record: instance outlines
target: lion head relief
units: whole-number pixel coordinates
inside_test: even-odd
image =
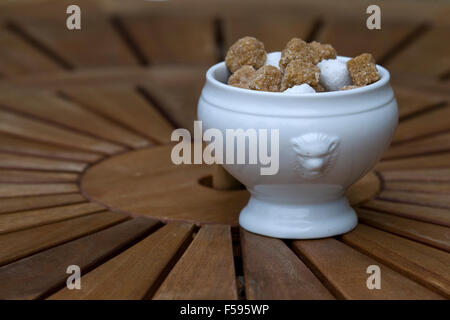
[[[298,171],[303,178],[310,179],[317,178],[324,175],[334,162],[337,154],[337,150],[339,143],[339,138],[322,133],[309,133],[291,139],[290,141],[295,154],[295,159],[292,166]]]

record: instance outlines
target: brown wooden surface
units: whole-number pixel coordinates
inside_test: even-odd
[[[415,1],[407,4],[400,0],[382,2],[382,30],[366,30],[364,14],[367,4],[310,0],[299,1],[220,1],[212,5],[196,0],[152,2],[42,0],[0,2],[0,298],[41,299],[102,299],[198,298],[263,299],[436,299],[449,298],[450,201],[449,50],[448,38],[450,5],[444,2]],[[243,190],[217,190],[213,188],[213,168],[206,166],[174,166],[170,160],[170,134],[177,126],[191,129],[207,68],[222,59],[228,46],[242,35],[253,35],[263,40],[268,51],[280,50],[292,36],[332,43],[341,56],[372,52],[379,63],[388,68],[399,107],[399,126],[391,146],[372,172],[351,187],[347,195],[360,216],[358,228],[345,235],[328,239],[289,242],[259,236],[236,228],[238,214],[249,194]],[[65,28],[65,8],[74,2],[82,7],[82,31],[70,31]],[[82,269],[82,291],[68,290],[65,286],[67,267],[77,263]],[[381,266],[382,290],[367,290],[367,267],[372,264]]]
[[[127,219],[122,215],[115,214],[108,212],[102,212],[78,218],[38,227],[7,234],[0,235],[0,243],[2,247],[0,254],[0,266],[40,251],[74,239],[79,237],[102,229]]]
[[[367,254],[381,261],[391,267],[411,277],[426,286],[437,290],[448,298],[450,297],[450,256],[444,252],[429,247],[364,225],[360,225],[356,229],[342,237],[345,242]]]
[[[294,241],[293,247],[296,252],[301,256],[328,287],[337,297],[348,299],[354,298],[363,299],[443,299],[443,297],[430,290],[425,289],[420,285],[396,272],[384,265],[340,242],[330,238],[331,239],[315,240]],[[382,282],[383,290],[368,290],[366,283],[368,276],[366,272],[368,265],[378,265],[382,273]]]
[[[82,279],[83,285],[82,289],[73,291],[66,288],[62,289],[50,297],[51,299],[140,299],[152,294],[155,286],[173,262],[175,257],[179,251],[186,243],[191,235],[193,230],[193,226],[189,224],[183,224],[176,223],[172,224],[168,224],[135,245],[84,276]]]
[[[237,299],[237,291],[232,248],[230,227],[217,225],[214,226],[208,225],[202,227],[195,236],[193,241],[154,295],[153,299],[161,300],[182,299],[207,299],[217,299],[228,300]]]
[[[36,299],[46,294],[50,291],[64,286],[67,276],[66,270],[69,265],[78,265],[83,273],[103,262],[131,243],[139,241],[142,236],[154,229],[158,222],[144,218],[135,218],[98,232],[61,245],[10,264],[0,268],[0,299]]]
[[[260,300],[280,299],[284,300],[293,299],[297,300],[326,299],[334,299],[333,295],[331,294],[301,260],[299,260],[291,250],[279,239],[275,239],[254,234],[241,229],[241,240],[245,280],[246,298],[252,300]]]

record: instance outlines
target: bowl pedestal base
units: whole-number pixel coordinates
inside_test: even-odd
[[[276,202],[264,200],[252,196],[245,208],[241,211],[239,219],[239,224],[245,229],[251,232],[272,237],[290,239],[304,239],[321,238],[333,236],[345,233],[353,229],[357,224],[357,217],[355,212],[351,207],[346,197],[344,196],[336,200],[321,203],[307,204]]]

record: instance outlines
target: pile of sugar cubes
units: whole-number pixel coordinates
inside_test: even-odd
[[[263,43],[256,38],[248,36],[240,39],[231,46],[226,54],[225,63],[231,74],[228,80],[228,85],[246,89],[294,94],[311,93],[353,89],[371,84],[380,79],[373,56],[367,52],[345,62],[336,59],[336,51],[331,45],[319,43],[315,41],[308,43],[298,38],[292,38],[281,52],[266,53]]]

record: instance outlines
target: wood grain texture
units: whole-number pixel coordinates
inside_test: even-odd
[[[217,61],[218,57],[215,40],[214,27],[213,18],[191,17],[163,17],[153,16],[147,17],[132,16],[123,18],[124,25],[148,61],[153,64],[200,64],[211,65]]]
[[[114,120],[146,137],[161,143],[170,141],[171,134],[174,128],[160,112],[156,108],[156,107],[142,97],[133,86],[119,86],[100,88],[91,88],[87,87],[79,88],[72,88],[64,90],[64,93],[85,106],[104,116]]]
[[[97,10],[92,10],[85,5],[82,11],[84,27],[79,30],[67,30],[65,20],[67,16],[63,14],[54,14],[48,17],[35,19],[23,16],[15,17],[16,23],[20,25],[24,32],[31,36],[44,46],[53,52],[66,62],[72,68],[95,68],[114,65],[135,65],[137,62],[133,55],[105,16]],[[56,4],[60,9],[64,13],[67,7],[62,4]]]
[[[411,72],[428,76],[437,76],[450,69],[450,44],[446,41],[441,40],[445,39],[449,32],[449,27],[442,27],[434,26],[420,37],[413,42],[407,49],[403,51],[387,64],[388,68],[397,72]]]
[[[86,200],[81,194],[77,193],[70,193],[68,194],[45,195],[39,196],[18,197],[8,198],[2,198],[1,200],[0,213],[9,213],[28,210],[53,207],[57,206],[77,203],[86,202]]]
[[[376,174],[372,171],[371,171],[359,180],[348,189],[346,193],[346,196],[349,202],[352,206],[356,206],[374,197],[379,193],[381,186],[380,180]]]
[[[78,172],[82,172],[86,168],[87,164],[82,162],[76,162],[72,161],[43,158],[38,157],[5,153],[0,152],[0,168],[15,169],[31,169],[36,170],[59,171]]]
[[[193,241],[156,292],[153,299],[160,300],[184,299],[201,300],[205,299],[210,300],[232,300],[237,299],[237,292],[230,227],[221,225],[204,225],[195,236]]]
[[[3,93],[0,97],[0,104],[19,112],[31,115],[37,118],[63,125],[81,132],[87,133],[99,139],[105,139],[109,141],[130,147],[135,148],[143,147],[148,145],[148,141],[142,137],[137,135],[130,131],[125,129],[102,117],[66,99],[63,99],[50,92],[42,91],[37,92],[30,92],[26,94],[13,92],[11,93]]]
[[[348,244],[382,262],[388,266],[404,274],[427,287],[440,293],[450,299],[450,255],[441,251],[422,244],[399,237],[361,224],[355,229],[341,237]]]
[[[40,156],[65,160],[88,162],[95,162],[101,158],[101,154],[91,153],[66,147],[45,142],[34,141],[21,137],[6,134],[2,132],[0,135],[0,150],[4,152],[18,153],[26,155]]]
[[[41,298],[50,292],[60,288],[64,286],[68,276],[66,272],[68,266],[75,265],[80,267],[82,274],[86,273],[92,268],[102,263],[112,255],[116,254],[125,247],[141,238],[155,228],[158,222],[147,218],[135,218],[106,229],[33,255],[0,268],[0,299],[36,299]]]
[[[359,252],[347,245],[332,238],[327,239],[295,241],[293,243],[293,248],[296,252],[309,266],[337,297],[344,299],[399,299],[403,300],[408,299],[443,299],[443,297],[402,275],[383,264]],[[369,290],[365,284],[369,275],[365,272],[370,265],[379,265],[381,272],[381,289],[377,290]]]
[[[82,277],[82,281],[83,285],[81,290],[69,290],[65,287],[48,298],[52,300],[79,299],[143,299],[148,293],[153,291],[161,279],[166,273],[168,268],[174,263],[174,259],[192,234],[193,229],[193,225],[173,223],[165,226],[146,238],[125,251]]]
[[[411,219],[445,226],[450,227],[450,209],[440,208],[436,208],[425,206],[410,204],[388,201],[378,199],[374,199],[364,203],[363,208],[371,209],[380,212],[392,214],[397,216]]]
[[[450,252],[450,228],[442,226],[408,219],[365,209],[358,208],[356,211],[361,222],[391,233],[397,234],[410,239]]]
[[[450,133],[449,132],[433,135],[429,137],[411,141],[399,144],[393,146],[383,155],[383,159],[387,159],[398,158],[421,155],[438,152],[446,152],[450,151]]]
[[[450,209],[450,200],[447,194],[436,194],[412,192],[384,190],[380,193],[378,197],[383,200],[387,200],[392,201],[427,206],[435,208],[445,208]]]
[[[397,23],[391,21],[385,20],[381,29],[377,30],[370,30],[366,28],[366,16],[361,15],[358,19],[347,20],[335,19],[326,20],[319,34],[319,41],[332,44],[335,48],[339,55],[351,57],[355,57],[366,52],[371,53],[377,61],[384,57],[388,53],[415,28],[415,24]]]
[[[73,193],[79,191],[77,184],[69,183],[58,183],[38,184],[4,183],[0,183],[0,198],[16,197],[29,196],[41,195],[56,194]]]
[[[398,104],[398,110],[400,121],[401,121],[407,117],[416,116],[420,116],[418,113],[425,111],[445,101],[440,97],[429,93],[425,90],[416,90],[407,86],[403,85],[393,85],[396,100]]]
[[[101,212],[89,215],[55,223],[11,233],[0,235],[0,245],[2,249],[0,252],[0,265],[4,265],[11,262],[38,252],[58,245],[111,226],[127,219],[127,216],[115,213],[107,212]]]
[[[94,200],[121,211],[151,217],[165,221],[185,221],[198,224],[211,223],[237,225],[239,212],[248,200],[249,196],[247,190],[220,191],[200,184],[199,180],[210,175],[213,167],[205,165],[174,164],[171,159],[172,144],[129,152],[113,157],[94,166],[83,175],[81,186],[84,194]]]
[[[450,117],[450,106],[446,105],[445,107],[439,108],[428,112],[423,114],[419,117],[415,117],[402,121],[399,125],[394,135],[393,140],[393,144],[406,141],[420,137],[443,132],[450,130],[450,123],[448,120]]]
[[[425,169],[450,168],[450,152],[446,152],[444,153],[434,154],[428,155],[409,157],[405,158],[388,160],[379,162],[376,166],[376,169],[380,171],[387,170],[396,170]]]
[[[151,81],[141,82],[143,88],[159,103],[160,109],[164,110],[166,117],[179,127],[187,128],[191,130],[193,126],[193,122],[197,117],[197,106],[199,97],[203,86],[205,82],[205,77],[206,67],[188,68],[179,66],[163,67],[155,66],[149,69],[149,73],[152,78]]]
[[[444,169],[434,169],[412,170],[388,170],[381,172],[383,180],[388,181],[410,181],[433,182],[450,182],[450,169]]]
[[[385,190],[403,191],[407,191],[428,193],[450,195],[450,183],[444,182],[425,182],[395,181],[390,182],[385,182]]]
[[[258,235],[241,229],[241,243],[245,281],[246,298],[250,300],[271,300],[275,299],[292,300],[329,299],[334,299],[333,295],[329,292],[310,270],[305,265],[280,239],[271,238]]]
[[[57,71],[61,69],[56,63],[30,45],[11,31],[2,28],[0,31],[0,74],[9,76],[14,75]]]
[[[124,150],[123,147],[85,135],[58,127],[13,113],[2,110],[0,110],[0,132],[4,132],[22,137],[29,138],[43,142],[47,142],[54,144],[75,148],[83,150],[106,154],[112,154]]]
[[[72,173],[41,171],[16,170],[8,169],[0,169],[0,183],[33,183],[70,182],[76,182],[80,176],[78,174]]]
[[[83,203],[79,204],[75,204],[63,206],[59,206],[54,208],[49,208],[32,210],[0,215],[0,234],[16,231],[38,226],[52,223],[69,219],[90,214],[95,212],[104,211],[105,208],[95,203]]]
[[[252,36],[262,41],[267,52],[280,51],[284,48],[289,40],[294,37],[298,37],[304,39],[308,37],[312,30],[317,19],[316,15],[307,15],[296,13],[283,12],[282,14],[271,12],[270,19],[266,19],[266,16],[262,14],[257,14],[250,16],[243,16],[225,17],[223,24],[225,40],[224,42],[225,52],[235,42],[239,39],[245,36]]]

